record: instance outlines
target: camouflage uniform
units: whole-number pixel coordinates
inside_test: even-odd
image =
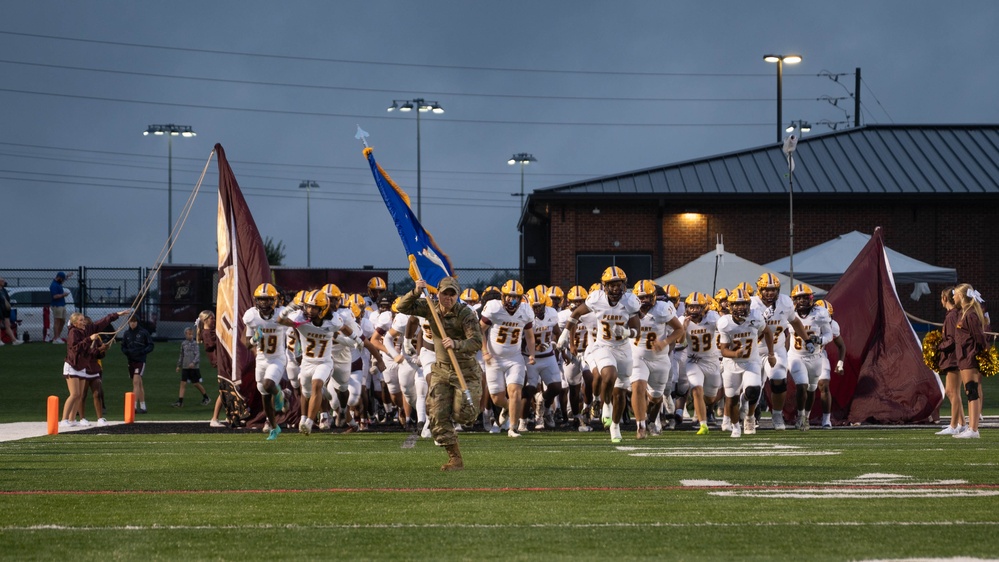
[[[446,336],[454,341],[454,352],[472,399],[472,405],[465,399],[459,380],[446,350],[441,342],[442,337],[435,322],[431,321],[430,326],[433,334],[437,359],[427,377],[429,391],[427,399],[427,412],[430,422],[430,429],[437,444],[446,447],[457,444],[457,436],[454,430],[454,423],[472,425],[479,415],[478,405],[481,397],[481,369],[475,358],[482,345],[482,336],[477,315],[465,304],[459,301],[445,314],[435,302]],[[421,294],[414,290],[402,296],[397,306],[398,312],[432,319],[427,300],[419,298]],[[439,290],[453,288],[459,295],[458,283],[452,278],[447,278],[439,284]]]

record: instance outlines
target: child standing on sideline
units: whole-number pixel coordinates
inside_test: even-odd
[[[200,344],[194,339],[194,328],[185,328],[185,339],[182,343],[176,371],[182,373],[178,401],[172,404],[175,407],[183,407],[186,383],[190,382],[200,391],[203,397],[201,403],[203,405],[208,405],[210,400],[203,385],[200,370]]]

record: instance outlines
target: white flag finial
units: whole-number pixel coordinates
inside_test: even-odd
[[[358,124],[357,127],[357,131],[355,135],[355,139],[361,140],[365,147],[369,146],[366,140],[366,138],[370,136],[367,132],[362,129]]]

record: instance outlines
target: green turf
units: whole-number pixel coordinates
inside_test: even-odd
[[[61,404],[69,394],[61,375],[66,347],[52,344],[34,343],[15,347],[7,345],[0,349],[0,371],[6,383],[4,407],[0,409],[0,423],[16,421],[44,421],[48,395],[58,395]],[[144,381],[147,398],[148,414],[139,416],[139,420],[176,420],[209,419],[214,405],[201,406],[199,393],[188,384],[184,407],[180,409],[170,406],[177,398],[180,376],[175,370],[180,348],[180,342],[160,342],[149,356]],[[108,419],[122,421],[124,409],[124,393],[132,390],[125,359],[118,346],[113,346],[104,362],[104,381]],[[999,377],[983,378],[984,415],[999,415]],[[212,400],[217,394],[216,373],[203,354],[201,371]],[[88,417],[93,415],[92,401],[88,398],[86,405]],[[940,412],[949,416],[949,403],[945,402]]]
[[[605,434],[530,434],[518,440],[478,433],[461,436],[468,469],[458,473],[440,473],[443,452],[425,440],[405,450],[402,434],[304,435],[289,433],[270,443],[259,433],[196,435],[61,435],[0,444],[0,507],[5,515],[0,526],[0,558],[48,560],[66,556],[81,559],[469,559],[780,559],[838,560],[860,558],[935,556],[989,556],[999,551],[999,496],[937,497],[956,490],[968,494],[999,493],[995,471],[997,438],[988,431],[976,442],[934,436],[930,430],[840,429],[831,431],[760,433],[737,441],[718,431],[700,439],[691,432],[673,433],[641,442],[626,438],[624,448],[611,446]],[[777,492],[806,492],[873,473],[896,474],[913,494],[938,481],[959,479],[968,483],[923,497],[879,497],[881,490],[868,486],[849,498],[779,498]],[[759,497],[718,496],[726,488],[684,488],[683,479],[724,481],[737,486],[727,491]]]

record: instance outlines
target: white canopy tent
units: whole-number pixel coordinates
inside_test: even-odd
[[[677,286],[683,296],[696,291],[713,294],[720,288],[732,289],[741,282],[748,282],[754,285],[759,277],[765,273],[776,273],[781,282],[783,293],[788,294],[791,290],[789,277],[776,272],[775,270],[750,261],[726,251],[719,244],[719,249],[705,254],[681,267],[653,280],[660,285],[671,283]],[[824,295],[826,291],[810,286],[817,296]]]
[[[836,238],[794,254],[793,261],[795,279],[811,283],[832,284],[836,283],[865,246],[872,236],[853,231]],[[896,284],[905,283],[955,283],[957,279],[956,269],[933,266],[902,254],[885,247],[885,254]],[[789,272],[790,258],[783,258],[764,265],[764,267],[786,274]]]

